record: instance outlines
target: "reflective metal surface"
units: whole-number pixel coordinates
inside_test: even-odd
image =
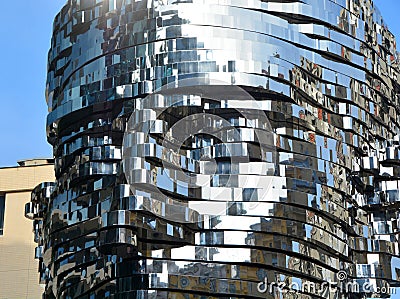
[[[49,112],[47,122],[48,140],[54,146],[56,181],[54,185],[39,186],[26,210],[27,216],[33,219],[42,281],[46,286],[44,298],[347,298],[391,297],[382,289],[400,285],[399,231],[400,225],[399,89],[399,63],[395,39],[371,0],[304,0],[300,1],[216,0],[69,0],[55,19],[48,66],[47,97]],[[220,132],[191,131],[180,140],[172,127],[186,117],[192,117],[192,125],[224,130]],[[186,79],[201,82],[172,102],[166,95],[156,97],[165,86],[181,88]],[[275,288],[270,292],[260,292],[260,284],[264,280],[298,286],[287,293]],[[228,90],[239,85],[259,106],[252,106]],[[219,86],[223,100],[205,96],[200,86]],[[207,176],[207,187],[195,188],[179,172],[196,176],[197,182]],[[181,142],[174,155],[163,150],[166,140]],[[311,282],[321,290],[329,283],[329,291],[322,293],[304,286]],[[268,146],[258,137],[260,132],[268,132]],[[212,114],[220,118],[195,118],[200,113]],[[349,281],[360,288],[348,290],[342,286]],[[203,205],[194,210],[189,202],[201,200]],[[243,106],[234,110],[231,102],[237,101]]]

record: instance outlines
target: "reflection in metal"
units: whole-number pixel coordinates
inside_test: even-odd
[[[35,220],[35,234],[42,282],[46,285],[44,298],[236,298],[358,298],[373,297],[361,287],[367,282],[376,297],[389,297],[380,292],[382,286],[397,286],[400,280],[399,235],[400,226],[399,85],[398,59],[395,40],[371,0],[305,0],[299,1],[219,0],[69,0],[56,18],[49,60],[47,87],[48,117],[48,139],[54,148],[57,182],[52,186],[37,187],[26,214]],[[128,118],[135,113],[138,119],[152,113],[143,110],[143,99],[169,85],[178,87],[186,79],[199,80],[207,84],[216,80],[243,87],[259,104],[270,122],[276,154],[268,155],[254,136],[259,127],[251,125],[236,112],[194,92],[187,92],[185,100],[169,107],[156,120],[146,139],[140,139],[143,153],[130,165],[143,180],[139,192],[126,181],[121,161],[127,150],[121,148]],[[188,173],[200,174],[200,161],[180,153],[168,164],[161,162],[164,153],[155,151],[165,139],[168,131],[180,119],[198,113],[213,113],[223,118],[241,135],[235,148],[226,138],[222,145],[205,134],[195,134],[188,140],[181,140],[187,153],[201,153],[212,147],[213,188],[225,188],[225,193],[201,193],[199,199],[222,203],[227,209],[211,217],[194,213],[196,222],[186,214],[181,222],[167,217],[165,201],[178,200],[182,207],[178,212],[186,213],[185,204],[200,194],[167,178],[173,168]],[[257,188],[242,188],[238,177],[255,175],[265,176],[273,184],[267,195],[258,193]],[[287,293],[259,293],[257,286],[267,277],[269,282],[298,283],[300,290]],[[358,292],[345,292],[336,276],[339,272],[360,285]],[[326,282],[337,283],[328,294],[322,295],[302,286],[313,281],[317,287]],[[231,163],[226,148],[236,149],[235,158],[246,152],[247,163]],[[162,191],[164,202],[150,196],[144,190],[153,186]],[[51,195],[40,191],[41,187],[53,189]],[[227,184],[224,174],[233,179]],[[264,164],[265,168],[256,168],[257,163]],[[137,144],[130,144],[130,154]]]

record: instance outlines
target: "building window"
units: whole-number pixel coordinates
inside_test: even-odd
[[[0,236],[2,236],[4,231],[4,224],[5,206],[5,195],[0,195]]]

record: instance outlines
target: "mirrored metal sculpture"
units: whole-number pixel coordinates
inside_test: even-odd
[[[49,113],[47,121],[48,139],[54,148],[56,183],[36,188],[26,214],[33,219],[41,279],[45,286],[44,298],[345,298],[390,297],[391,287],[400,286],[399,232],[400,228],[399,59],[394,38],[371,0],[98,0],[69,0],[54,20],[54,31],[48,61],[47,98]]]

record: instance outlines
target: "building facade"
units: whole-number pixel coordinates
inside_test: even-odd
[[[54,147],[56,178],[50,198],[39,192],[33,198],[36,214],[41,278],[46,287],[44,298],[349,298],[390,297],[389,290],[400,282],[399,233],[399,70],[395,39],[371,0],[316,0],[288,1],[206,0],[69,0],[55,19],[47,78],[48,140]],[[263,287],[280,283],[268,291]]]
[[[0,298],[15,299],[26,298],[33,299],[40,298],[45,288],[39,284],[38,266],[34,256],[35,243],[32,233],[32,222],[24,217],[24,210],[26,202],[31,198],[31,193],[35,186],[41,182],[54,180],[54,165],[53,160],[47,159],[33,159],[18,162],[19,166],[14,167],[0,168],[0,268],[0,279],[1,283],[0,294]]]

